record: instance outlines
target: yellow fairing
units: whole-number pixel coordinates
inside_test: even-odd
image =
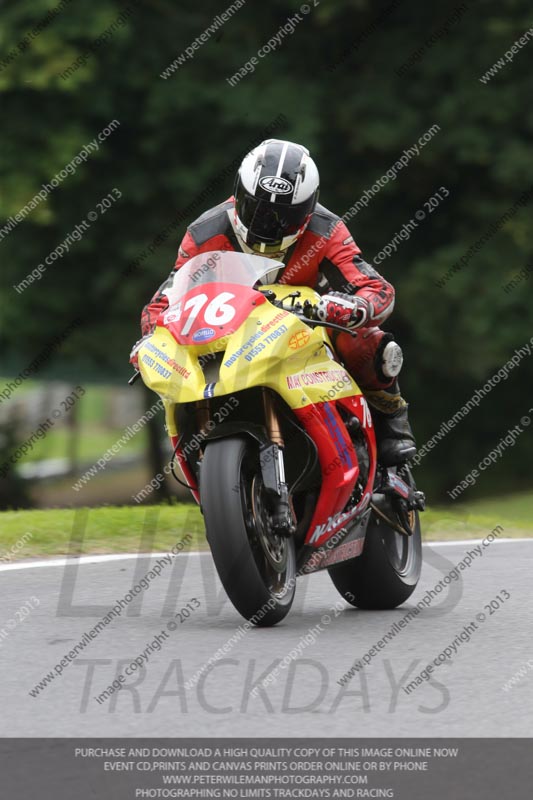
[[[145,384],[162,397],[168,412],[168,406],[231,394],[256,386],[268,387],[280,395],[292,409],[297,409],[316,403],[361,393],[345,369],[328,355],[331,344],[323,327],[312,329],[290,312],[281,310],[267,301],[258,305],[236,332],[213,342],[185,346],[179,345],[167,329],[158,326],[150,338],[145,341],[139,350],[139,367]],[[317,294],[311,288],[277,285],[266,286],[281,299],[296,290],[301,292],[300,302],[306,299],[316,302]],[[213,373],[214,359],[212,353],[223,352],[218,369]],[[168,434],[173,434],[172,414],[167,414]],[[204,355],[202,368],[199,360]]]

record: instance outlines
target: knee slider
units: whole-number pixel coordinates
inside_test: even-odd
[[[376,373],[380,380],[386,381],[396,377],[400,373],[403,362],[403,353],[401,348],[394,340],[391,334],[386,334],[383,338],[376,352],[375,363]]]

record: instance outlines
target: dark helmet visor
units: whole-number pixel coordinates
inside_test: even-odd
[[[248,244],[261,243],[273,245],[279,245],[284,237],[293,235],[301,228],[305,221],[316,205],[316,199],[314,195],[304,202],[294,205],[275,203],[254,197],[245,191],[243,187],[239,187],[235,196],[235,204],[238,217],[248,230]]]

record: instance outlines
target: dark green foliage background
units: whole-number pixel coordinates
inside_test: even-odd
[[[158,76],[228,5],[219,1],[139,0],[125,25],[66,81],[58,76],[129,6],[106,0],[77,0],[68,5],[31,44],[0,72],[1,134],[0,163],[0,225],[20,208],[114,118],[122,123],[101,148],[0,243],[1,374],[17,374],[38,352],[40,347],[80,315],[84,321],[40,374],[112,381],[127,380],[129,345],[139,336],[139,309],[168,273],[187,222],[232,192],[230,175],[136,270],[131,264],[228,164],[240,157],[280,113],[288,123],[275,134],[307,144],[318,163],[322,180],[321,201],[341,215],[433,124],[441,125],[440,134],[348,224],[369,261],[442,185],[452,194],[379,269],[397,286],[397,308],[386,326],[395,332],[406,353],[402,384],[421,445],[533,334],[530,281],[505,294],[502,287],[533,258],[532,204],[521,209],[442,290],[434,283],[533,183],[532,42],[485,85],[478,80],[533,23],[529,0],[485,0],[433,4],[419,0],[373,3],[366,0],[322,0],[270,56],[260,60],[255,72],[231,88],[226,81],[299,9],[299,2],[248,2],[167,81]],[[532,358],[528,358],[424,460],[416,476],[438,498],[455,485],[533,405],[531,392]],[[13,289],[114,186],[124,195],[71,250],[20,296]],[[527,431],[475,488],[480,494],[530,484],[528,461],[531,437]],[[3,3],[0,59],[56,4],[48,0]],[[400,78],[395,72],[460,6],[464,15]]]

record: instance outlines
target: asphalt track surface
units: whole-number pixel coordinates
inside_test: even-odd
[[[423,577],[412,598],[400,609],[384,612],[359,611],[343,603],[325,571],[299,580],[295,605],[285,621],[273,629],[255,629],[233,643],[220,661],[188,690],[183,685],[234,635],[242,621],[227,599],[215,574],[210,554],[179,554],[135,601],[93,639],[80,655],[34,697],[28,693],[131,587],[155,562],[157,556],[88,560],[73,566],[50,561],[46,566],[1,566],[2,602],[0,629],[1,736],[454,736],[509,737],[531,736],[533,668],[507,692],[502,687],[529,659],[533,667],[532,622],[533,541],[493,542],[418,615],[402,627],[344,687],[336,681],[361,657],[472,549],[477,542],[425,545]],[[407,694],[403,688],[475,619],[478,625],[468,642],[462,640],[453,658],[434,670],[431,679]],[[95,699],[163,630],[168,634],[140,671],[126,679],[126,684],[101,704]],[[274,681],[255,696],[250,694],[257,680],[272,671],[300,643],[299,658],[285,661]],[[20,609],[33,595],[40,603],[22,619]],[[181,623],[174,613],[200,603]],[[486,608],[496,595],[505,598],[496,611]],[[176,619],[175,631],[166,627]]]

